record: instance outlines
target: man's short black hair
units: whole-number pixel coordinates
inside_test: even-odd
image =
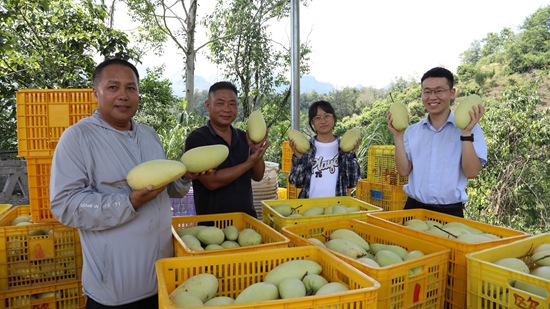
[[[209,97],[210,95],[218,90],[227,89],[232,91],[238,96],[237,88],[236,87],[233,83],[226,81],[215,82],[209,89],[208,93]]]
[[[114,58],[112,59],[108,59],[99,64],[94,70],[92,79],[93,81],[93,85],[95,88],[98,84],[101,77],[101,74],[104,68],[111,65],[120,65],[125,66],[131,69],[134,73],[137,79],[137,80],[139,84],[139,74],[137,68],[132,64],[126,60],[118,58]]]
[[[452,73],[448,69],[440,67],[436,67],[431,69],[425,73],[424,74],[421,79],[421,84],[425,79],[429,78],[436,77],[441,77],[446,78],[450,89],[454,88],[454,77]]]

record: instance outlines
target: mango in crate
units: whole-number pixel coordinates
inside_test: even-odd
[[[292,277],[301,279],[307,274],[320,274],[322,270],[322,266],[316,262],[312,260],[292,260],[283,263],[277,266],[268,272],[265,276],[263,281],[266,282],[271,283],[278,287],[278,286],[285,278]]]
[[[206,273],[195,275],[182,282],[170,295],[170,300],[178,299],[178,294],[188,292],[194,294],[201,302],[201,304],[211,299],[216,293],[218,289],[218,280],[216,276]],[[189,297],[183,297],[187,299]]]

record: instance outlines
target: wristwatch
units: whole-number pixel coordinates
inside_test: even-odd
[[[471,136],[460,136],[460,140],[463,141],[467,141],[474,142],[474,134],[469,135]]]

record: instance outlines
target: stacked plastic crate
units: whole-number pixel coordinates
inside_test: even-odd
[[[26,159],[28,176],[30,205],[16,206],[2,216],[0,220],[0,231],[3,235],[0,244],[0,287],[5,308],[85,308],[85,299],[82,295],[81,279],[82,263],[82,253],[79,236],[77,230],[60,224],[51,213],[49,199],[49,188],[51,165],[55,148],[61,135],[67,127],[92,114],[97,105],[91,89],[41,90],[21,90],[16,93],[17,115],[18,155]],[[32,224],[11,226],[12,222],[17,217],[29,217]]]
[[[361,179],[358,183],[356,189],[356,198],[363,200],[369,203],[380,207],[387,211],[394,210],[402,210],[405,204],[407,197],[403,190],[403,186],[408,183],[408,177],[403,177],[398,174],[395,164],[394,155],[395,157],[395,146],[391,145],[376,145],[369,147],[368,151],[367,174],[367,179]]]
[[[286,179],[286,199],[294,199],[298,198],[301,188],[297,188],[290,183],[288,178],[292,165],[292,157],[293,153],[288,141],[284,141],[282,144],[282,158],[281,171],[287,174]]]

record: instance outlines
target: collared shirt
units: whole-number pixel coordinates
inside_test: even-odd
[[[252,173],[250,169],[234,181],[227,185],[214,190],[210,190],[204,186],[200,180],[193,180],[193,192],[196,211],[198,215],[205,214],[212,214],[234,212],[244,212],[254,217],[258,217],[254,207],[252,187]],[[185,151],[201,146],[220,144],[226,145],[229,149],[229,154],[226,160],[216,168],[219,170],[235,166],[243,163],[248,159],[250,151],[246,138],[246,132],[231,126],[232,134],[231,145],[228,145],[224,138],[217,134],[214,129],[208,121],[206,126],[197,129],[190,133],[186,140],[185,147]]]
[[[451,204],[461,202],[465,203],[468,199],[465,189],[467,180],[462,168],[461,160],[463,143],[460,139],[462,132],[456,125],[454,121],[454,114],[452,110],[446,122],[438,131],[433,127],[427,117],[421,121],[408,127],[404,136],[404,144],[407,157],[412,163],[413,167],[409,176],[408,183],[404,187],[404,191],[408,196],[426,204]],[[474,139],[473,146],[483,166],[487,163],[487,147],[481,127],[477,124],[473,128]]]
[[[293,155],[292,158],[292,166],[289,175],[289,182],[294,186],[302,189],[297,198],[309,198],[309,193],[310,183],[313,171],[313,165],[315,161],[316,148],[315,145],[315,136],[309,140],[310,146],[310,150],[303,154],[301,158],[299,159]],[[348,196],[348,188],[352,188],[355,187],[360,177],[360,167],[357,160],[355,152],[344,152],[340,151],[338,155],[338,178],[336,184],[335,192],[336,196]],[[338,136],[338,146],[340,143],[340,139]]]

